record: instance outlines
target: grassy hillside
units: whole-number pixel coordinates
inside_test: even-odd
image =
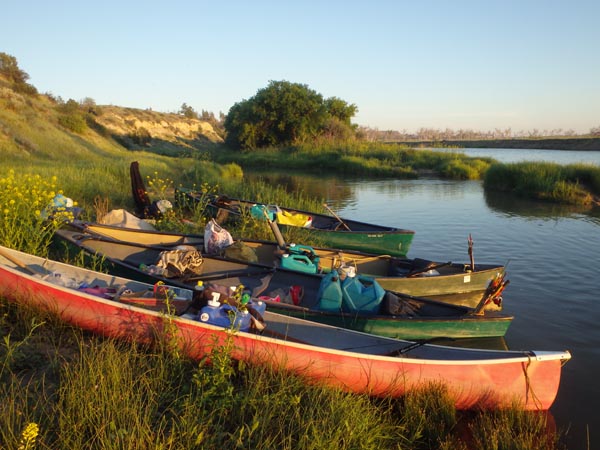
[[[68,103],[60,102],[47,95],[28,95],[15,91],[9,82],[0,76],[0,152],[4,161],[13,159],[26,160],[33,158],[57,160],[76,157],[113,156],[124,156],[136,151],[146,150],[167,155],[193,154],[193,152],[223,141],[210,123],[179,115],[112,106],[82,105],[75,109]]]
[[[12,169],[18,174],[34,173],[49,179],[56,175],[58,188],[69,186],[69,196],[89,204],[95,197],[110,198],[114,206],[131,206],[129,166],[132,161],[139,161],[143,175],[159,174],[163,177],[190,184],[219,179],[222,171],[228,169],[202,159],[203,151],[219,145],[222,139],[208,122],[187,118],[180,115],[112,106],[82,105],[71,100],[65,103],[47,95],[22,93],[8,80],[0,75],[0,179]]]

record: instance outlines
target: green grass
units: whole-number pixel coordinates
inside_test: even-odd
[[[500,164],[502,163],[493,164],[488,170],[484,179],[484,189],[489,190],[496,190],[510,192],[522,197],[531,198],[539,200],[576,205],[592,205],[600,194],[600,167],[586,164],[576,164],[564,165],[542,162],[522,162],[523,163]]]
[[[213,157],[216,162],[235,162],[246,168],[275,169],[282,169],[312,172],[328,172],[341,175],[402,178],[415,178],[423,171],[434,172],[443,177],[455,179],[480,179],[493,161],[489,158],[472,158],[459,153],[447,153],[412,149],[402,145],[361,142],[349,142],[344,144],[326,144],[301,146],[282,149],[271,148],[245,152],[233,151],[221,148],[214,152]]]

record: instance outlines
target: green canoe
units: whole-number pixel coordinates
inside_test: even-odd
[[[220,224],[229,219],[234,219],[245,213],[251,214],[260,219],[267,220],[263,215],[263,209],[275,221],[284,234],[291,227],[302,227],[315,237],[325,247],[353,250],[369,253],[377,253],[403,257],[407,255],[414,236],[415,231],[367,223],[330,215],[276,206],[261,205],[255,202],[219,196],[212,199],[206,209]],[[177,202],[183,204],[197,201],[201,196],[190,189],[178,188],[176,195]]]
[[[173,251],[145,245],[121,242],[79,231],[64,229],[56,231],[57,238],[88,253],[103,258],[117,275],[134,277],[142,281],[148,280],[163,281],[175,286],[192,287],[201,279],[206,285],[237,286],[242,285],[253,297],[267,302],[267,309],[274,312],[302,317],[317,322],[334,324],[341,327],[403,339],[459,338],[492,337],[504,336],[513,318],[498,311],[483,311],[422,298],[386,291],[375,283],[364,288],[358,284],[361,276],[351,277],[357,281],[349,287],[358,287],[360,295],[351,298],[361,310],[349,310],[346,302],[337,297],[338,306],[331,301],[330,287],[338,288],[337,282],[332,283],[336,270],[325,276],[273,269],[259,264],[246,264],[216,257],[203,256],[196,273],[179,278],[157,273],[148,272],[146,268],[153,267],[165,260],[163,251]],[[344,292],[351,292],[349,288],[343,286]],[[198,252],[192,245],[190,251]],[[371,292],[376,296],[371,300]]]

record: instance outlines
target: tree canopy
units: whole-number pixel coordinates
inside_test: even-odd
[[[35,87],[27,83],[29,76],[26,72],[20,69],[16,58],[3,52],[0,52],[0,74],[4,75],[9,81],[13,83],[15,90],[31,95],[37,94],[37,91]]]
[[[350,121],[357,111],[357,107],[335,97],[324,100],[322,95],[302,84],[285,81],[270,81],[268,86],[258,91],[254,97],[234,104],[225,118],[224,126],[227,132],[227,143],[235,147],[246,149],[293,144],[331,133],[333,129],[339,130],[340,126],[345,130],[341,134],[348,136],[347,130],[354,130]],[[336,127],[331,126],[332,121],[336,123]]]

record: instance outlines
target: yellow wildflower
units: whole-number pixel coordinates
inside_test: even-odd
[[[18,448],[20,450],[27,450],[35,448],[35,442],[37,437],[39,433],[39,427],[36,423],[32,422],[26,426],[21,435],[20,444]]]

